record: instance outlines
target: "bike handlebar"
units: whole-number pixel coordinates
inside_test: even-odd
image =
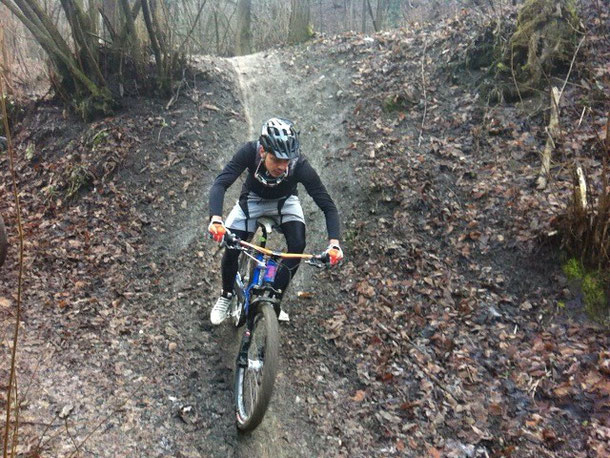
[[[296,259],[294,258],[304,259],[306,263],[320,268],[330,264],[330,258],[328,253],[317,254],[319,255],[296,253],[287,253],[271,250],[242,240],[236,235],[227,230],[223,240],[223,245],[230,249],[247,250],[253,250],[263,254],[274,258],[289,259]]]

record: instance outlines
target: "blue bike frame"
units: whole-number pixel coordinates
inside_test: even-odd
[[[244,294],[245,301],[244,306],[244,312],[248,317],[252,289],[257,286],[262,286],[263,283],[271,283],[274,281],[277,271],[278,263],[272,259],[268,258],[263,267],[258,264],[255,266],[252,278],[248,285],[243,285],[238,271],[237,280]],[[255,256],[257,261],[260,262],[264,261],[265,255],[259,254]]]

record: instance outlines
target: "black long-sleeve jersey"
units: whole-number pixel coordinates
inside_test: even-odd
[[[248,174],[241,190],[241,197],[247,196],[251,192],[264,199],[278,199],[298,194],[297,184],[302,183],[309,194],[323,212],[325,216],[328,235],[330,239],[339,239],[340,235],[339,215],[335,204],[322,183],[316,171],[302,153],[295,162],[290,164],[288,175],[281,183],[273,187],[266,186],[256,179],[254,175],[261,159],[257,151],[257,141],[245,143],[236,153],[230,161],[216,178],[211,188],[209,196],[209,207],[210,215],[222,215],[225,192],[247,168]]]

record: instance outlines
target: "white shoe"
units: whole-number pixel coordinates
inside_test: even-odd
[[[229,293],[226,298],[223,294],[218,298],[215,304],[212,309],[210,316],[210,320],[213,325],[218,325],[222,323],[228,316],[228,312],[232,299],[233,295]]]
[[[290,320],[288,313],[281,309],[278,317],[278,321],[283,322],[289,322]]]

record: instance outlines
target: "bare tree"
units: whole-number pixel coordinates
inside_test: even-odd
[[[235,35],[235,40],[234,51],[235,55],[244,55],[252,52],[251,33],[251,14],[252,0],[239,0],[237,12],[237,32]]]
[[[310,12],[310,4],[309,0],[292,0],[291,5],[291,11],[289,25],[289,32],[288,41],[291,43],[297,43],[305,41],[311,37]]]
[[[363,34],[366,33],[367,21],[367,0],[362,0],[362,30],[361,30]]]
[[[166,22],[167,15],[159,0],[118,0],[118,4],[110,0],[59,0],[67,22],[67,33],[62,33],[64,29],[58,27],[50,9],[41,6],[37,0],[0,0],[29,30],[48,56],[52,68],[51,82],[57,94],[61,97],[86,119],[102,114],[109,114],[116,108],[126,78],[138,82],[140,90],[143,82],[152,81],[150,88],[159,89],[166,93],[170,89],[172,76],[181,64],[180,47],[175,47],[171,39],[171,29]],[[149,44],[154,53],[157,70],[156,78],[148,78],[146,54]],[[143,15],[148,34],[144,38],[137,35],[136,20],[141,11]],[[118,80],[118,84],[109,82]]]

